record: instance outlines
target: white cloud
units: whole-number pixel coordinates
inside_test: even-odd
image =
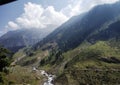
[[[104,4],[108,4],[106,3],[110,4],[118,1],[120,0],[70,0],[69,3],[69,5],[62,9],[61,12],[65,15],[69,16],[70,17],[74,16],[87,11],[91,9],[93,7],[97,5]]]
[[[15,23],[11,21],[9,21],[8,24],[7,28],[8,27],[10,27],[15,30],[20,28],[19,27],[16,23]]]
[[[99,4],[110,3],[112,3],[117,1],[119,0],[70,0],[68,5],[64,8],[59,11],[56,11],[54,7],[53,6],[49,6],[46,8],[44,8],[40,5],[34,3],[28,2],[28,3],[24,5],[24,13],[19,16],[21,17],[16,18],[16,20],[15,21],[11,21],[7,23],[6,29],[11,30],[21,29],[26,28],[26,29],[33,28],[51,28],[48,26],[53,25],[52,28],[56,28],[57,27],[66,21],[71,17],[79,14],[89,10],[93,7]]]
[[[56,27],[60,25],[67,20],[68,20],[68,18],[60,12],[56,11],[55,10],[53,6],[49,6],[46,8],[44,8],[40,5],[29,2],[26,4],[25,3],[24,12],[24,13],[13,22],[12,21],[8,22],[8,28],[18,28],[16,27],[21,28],[28,28],[26,29],[33,28],[48,28],[47,26],[52,24],[53,25]]]

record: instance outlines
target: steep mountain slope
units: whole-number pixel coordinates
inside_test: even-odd
[[[108,44],[110,43],[102,42],[100,41],[93,45],[89,46],[88,47],[84,49],[74,57],[65,65],[64,70],[61,75],[59,75],[57,79],[55,81],[55,85],[88,85],[86,84],[95,85],[100,85],[104,84],[109,85],[113,85],[120,84],[120,77],[119,79],[120,73],[120,49],[116,49],[115,47],[112,47]],[[71,57],[70,55],[69,58]],[[64,84],[63,82],[64,79]]]
[[[36,45],[37,46],[41,45],[42,49],[44,48],[48,49],[57,45],[60,50],[53,49],[51,50],[49,55],[41,60],[40,64],[40,68],[45,69],[57,75],[57,77],[55,81],[55,85],[88,85],[86,84],[95,85],[100,85],[104,84],[109,85],[120,84],[119,80],[120,64],[120,9],[119,11],[120,6],[118,4],[120,4],[120,3],[115,3],[117,4],[110,5],[104,5],[98,6],[93,9],[80,18],[74,19],[75,21],[69,25],[70,20],[67,24],[69,26],[66,26],[66,23],[64,24],[55,31],[48,36],[41,42]],[[65,82],[62,81],[64,80]]]
[[[23,48],[23,47],[32,45],[43,39],[45,37],[51,32],[53,31],[49,29],[22,29],[20,30],[12,31],[8,32],[2,36],[0,38],[0,44],[14,52],[15,52],[21,48]]]
[[[107,25],[104,27],[104,26],[100,29],[94,32],[89,36],[88,37],[86,40],[92,43],[93,43],[100,40],[105,41],[111,40],[115,40],[116,42],[120,41],[120,17],[117,17],[119,18],[115,20],[117,21],[114,21],[110,24],[111,23],[106,23],[110,25]]]
[[[120,53],[120,2],[118,2],[118,3],[106,5],[101,5],[94,8],[90,11],[82,15],[76,16],[72,18],[67,22],[62,25],[56,30],[49,35],[41,41],[32,47],[36,50],[26,49],[24,49],[20,52],[17,53],[14,58],[19,58],[20,56],[25,54],[26,56],[15,64],[27,67],[32,66],[36,67],[39,69],[43,69],[49,73],[51,74],[51,73],[56,75],[56,77],[55,82],[54,80],[55,85],[104,85],[102,84],[109,85],[119,85],[120,83]]]
[[[106,23],[113,20],[120,15],[120,2],[116,3],[111,5],[112,4],[109,4],[101,5],[93,8],[92,10],[86,13],[81,16],[81,15],[74,17],[67,22],[65,23],[49,35],[43,40],[37,44],[36,43],[35,49],[40,47],[47,48],[56,46],[57,47],[63,51],[66,51],[74,48],[81,44],[90,34],[97,30],[101,29],[102,26]]]
[[[120,20],[119,20],[115,22],[110,24],[105,28],[102,30],[98,32],[95,32],[93,37],[93,35],[90,36],[90,39],[89,37],[84,40],[86,41],[82,41],[84,42],[76,48],[72,50],[65,52],[62,53],[60,50],[55,50],[57,49],[50,51],[50,55],[42,60],[41,59],[40,66],[45,66],[50,65],[51,67],[53,66],[57,67],[62,66],[64,70],[64,67],[67,62],[72,63],[74,60],[74,63],[79,62],[81,62],[81,58],[90,59],[91,56],[91,61],[93,58],[93,62],[95,60],[97,56],[105,58],[103,57],[110,57],[114,58],[114,56],[116,61],[117,60],[120,64],[120,53],[119,55],[120,51],[120,29],[119,31],[120,24]],[[111,59],[105,59],[106,61],[110,62],[110,61],[112,62],[113,61],[114,63],[114,59],[113,60]],[[77,57],[75,56],[80,55],[81,55],[81,56]],[[82,56],[81,54],[82,50],[83,52]],[[103,42],[98,42],[100,41],[105,41]],[[88,56],[87,57],[87,58],[84,57]],[[100,61],[98,60],[97,60],[98,62]],[[90,50],[89,48],[90,46]],[[104,59],[102,60],[104,61]],[[86,61],[85,63],[87,63]],[[70,64],[69,66],[71,66]],[[57,69],[59,69],[58,67]],[[92,45],[94,46],[91,46]],[[92,49],[93,48],[95,49]],[[117,59],[118,57],[118,60]]]

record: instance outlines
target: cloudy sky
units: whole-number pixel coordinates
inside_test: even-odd
[[[12,30],[25,29],[31,29],[29,28],[36,29],[34,28],[43,29],[49,29],[49,25],[54,25],[51,27],[55,28],[59,26],[63,23],[69,19],[73,16],[80,14],[89,10],[93,7],[100,4],[106,4],[106,3],[110,4],[115,2],[119,0],[18,0],[18,1],[8,4],[1,6],[0,7],[0,36],[7,32]]]

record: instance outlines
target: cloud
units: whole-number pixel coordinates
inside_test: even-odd
[[[74,16],[87,11],[94,7],[94,6],[102,4],[110,4],[118,1],[120,0],[70,0],[69,3],[69,5],[62,9],[61,12],[65,15],[69,16],[70,17]]]
[[[11,28],[15,30],[20,28],[19,27],[16,23],[15,23],[11,21],[9,21],[8,24],[7,28],[9,27],[13,27]]]
[[[29,2],[28,3],[24,5],[24,13],[22,13],[18,18],[17,17],[15,21],[9,21],[7,25],[6,24],[6,29],[10,30],[25,29],[33,28],[37,28],[41,29],[50,28],[51,25],[51,28],[55,28],[59,26],[73,16],[74,16],[87,11],[91,9],[93,7],[100,4],[108,3],[112,3],[117,1],[119,0],[70,0],[68,3],[68,5],[60,10],[61,11],[56,11],[54,7],[53,6],[49,6],[46,8],[42,7],[41,5]]]
[[[22,13],[20,17],[16,18],[16,19],[13,23],[13,21],[8,22],[8,23],[7,27],[13,29],[14,31],[15,27],[17,29],[18,27],[18,29],[22,28],[20,29],[25,28],[27,29],[32,28],[42,28],[40,29],[44,28],[48,28],[47,26],[52,24],[52,25],[56,26],[55,27],[60,25],[67,20],[69,19],[64,15],[63,14],[63,13],[56,11],[55,10],[53,6],[49,6],[46,8],[44,8],[40,5],[34,3],[28,2],[29,3],[25,4],[24,8],[24,12],[23,15]]]

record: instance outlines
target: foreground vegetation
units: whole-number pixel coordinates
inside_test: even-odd
[[[9,73],[9,70],[6,68],[10,65],[11,61],[12,53],[6,49],[0,46],[0,85],[2,85],[6,83],[7,82],[9,81],[4,77]]]
[[[66,64],[64,68],[65,68],[63,73],[56,79],[55,84],[55,85],[87,85],[87,84],[90,85],[116,85],[120,84],[120,66],[120,49],[118,48],[109,46],[109,43],[103,42],[99,42],[94,45],[92,45],[82,50],[81,51],[78,55],[74,57]],[[66,82],[63,84],[62,81],[65,80],[66,78]]]
[[[44,77],[33,72],[32,71],[32,67],[34,66],[38,68],[39,69],[43,69],[48,72],[56,75],[57,76],[54,82],[55,84],[56,85],[100,85],[113,85],[120,84],[120,77],[119,79],[120,73],[120,48],[116,46],[118,46],[118,45],[115,46],[113,41],[106,41],[108,42],[102,41],[98,41],[97,43],[93,44],[91,44],[85,41],[85,42],[78,47],[74,49],[70,50],[66,52],[62,52],[61,50],[55,49],[44,51],[39,50],[35,51],[25,51],[25,49],[21,50],[14,55],[13,58],[15,60],[19,58],[21,57],[19,56],[26,55],[22,59],[18,61],[14,67],[9,67],[9,72],[6,76],[6,74],[2,72],[1,76],[5,76],[1,78],[4,80],[5,84],[6,85],[24,84],[37,85],[41,84],[42,85],[45,79],[43,78]],[[116,42],[117,45],[119,42]],[[4,85],[3,83],[0,85]],[[35,61],[35,62],[32,61],[36,60]]]
[[[98,41],[97,43],[92,45],[92,44],[85,42],[81,45],[75,49],[69,51],[62,54],[60,50],[54,50],[50,51],[50,52],[49,56],[46,57],[41,60],[39,69],[40,68],[47,70],[49,72],[57,75],[57,77],[54,83],[56,84],[54,85],[88,85],[86,84],[95,85],[103,85],[101,84],[109,85],[113,85],[120,84],[119,79],[120,81],[119,75],[120,77],[120,48],[114,45],[112,41],[108,42],[102,41]],[[116,42],[117,45],[120,42]],[[64,84],[63,82],[64,79]]]

